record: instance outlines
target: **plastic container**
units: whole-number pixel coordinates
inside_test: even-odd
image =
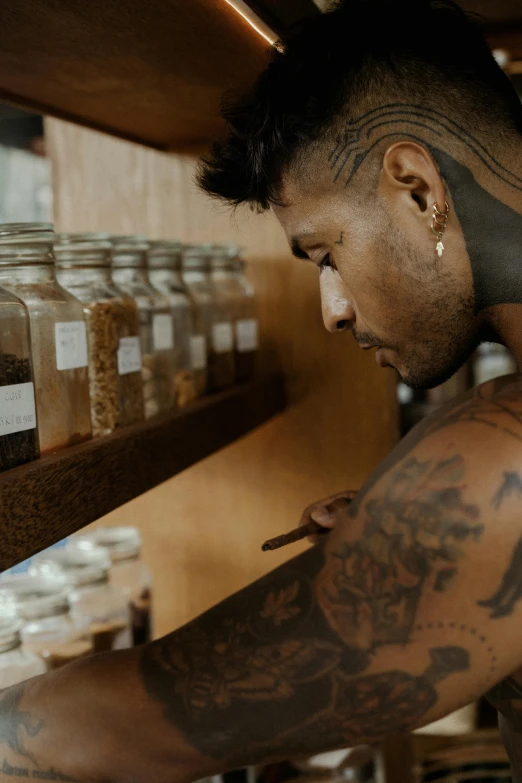
[[[152,578],[149,571],[141,559],[141,537],[137,528],[129,526],[108,526],[98,528],[86,536],[82,537],[94,544],[107,550],[111,558],[112,564],[110,575],[111,583],[124,592],[128,599],[131,611],[133,640],[134,645],[146,643],[152,639],[151,620],[152,605],[151,594]]]
[[[212,391],[220,390],[234,383],[234,351],[232,317],[225,299],[216,289],[210,277],[212,249],[210,245],[184,246],[183,255],[183,279],[186,284],[195,306],[197,328],[205,334],[206,339],[208,363],[208,388]]]
[[[55,276],[53,246],[55,236],[51,224],[30,223],[0,225],[0,284],[24,302],[29,312],[40,453],[44,454],[89,439],[91,434],[86,327],[81,303],[58,283]]]
[[[117,286],[136,301],[139,313],[142,362],[142,372],[145,409],[145,418],[149,419],[157,413],[171,409],[175,404],[175,384],[176,362],[174,347],[174,329],[173,318],[168,300],[153,288],[148,277],[147,262],[148,241],[145,236],[130,236],[112,237],[112,277]]]
[[[195,353],[197,357],[197,343],[201,341],[202,333],[196,333],[192,302],[181,276],[182,248],[180,243],[172,241],[156,241],[150,243],[148,254],[149,279],[155,290],[167,298],[170,304],[174,321],[174,347],[176,359],[176,370],[175,381],[177,406],[183,408],[203,393],[206,383],[206,351],[202,352],[204,366],[192,367],[191,346],[195,345]]]
[[[68,585],[67,580],[62,576],[49,577],[21,574],[0,577],[0,602],[5,604],[9,600],[13,601],[21,622],[20,631],[23,648],[41,657],[49,671],[57,668],[92,653],[93,645],[88,624],[72,617],[69,612]]]
[[[47,550],[34,558],[28,573],[46,576],[64,572],[70,584],[69,598],[71,615],[76,622],[88,622],[93,641],[93,651],[96,653],[125,648],[132,646],[130,611],[126,595],[109,581],[111,561],[106,550],[84,541],[77,542],[72,541],[62,548]]]
[[[139,331],[139,317],[136,301],[117,288],[111,277],[111,245],[108,234],[59,234],[55,247],[57,277],[60,284],[82,302],[87,330],[89,369],[89,386],[93,436],[108,434],[120,427],[140,422],[144,419],[143,386],[141,372],[141,351]]]
[[[29,326],[29,315],[27,309],[19,299],[5,289],[0,288],[0,472],[35,459],[39,456],[38,434]]]
[[[41,657],[22,648],[19,627],[20,623],[12,611],[5,612],[0,606],[0,690],[17,684],[46,672],[46,667]]]

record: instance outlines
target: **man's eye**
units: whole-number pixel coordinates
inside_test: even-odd
[[[335,268],[335,266],[332,261],[329,253],[320,261],[319,267],[321,272],[326,268]]]

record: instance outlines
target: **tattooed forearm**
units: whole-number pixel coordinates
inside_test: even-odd
[[[22,766],[10,763],[5,757],[0,767],[0,780],[4,777],[11,777],[19,779],[28,779],[44,781],[55,781],[63,783],[77,783],[74,779],[62,773],[54,767],[45,769],[31,768],[27,766]]]
[[[9,777],[24,779],[52,781],[61,781],[71,783],[75,783],[73,778],[61,772],[53,766],[47,767],[40,767],[35,757],[27,747],[27,742],[38,736],[44,726],[44,720],[34,720],[29,712],[22,710],[20,706],[25,693],[25,683],[0,691],[0,744],[11,753],[8,757],[4,756],[0,768],[0,780]]]
[[[34,721],[29,713],[21,710],[20,704],[24,694],[24,684],[10,688],[0,693],[0,745],[4,744],[18,756],[28,759],[32,764],[36,765],[36,761],[33,756],[27,749],[25,744],[27,739],[35,737],[43,728],[43,721]]]
[[[140,668],[148,692],[163,704],[167,718],[185,731],[198,748],[207,755],[234,761],[237,747],[241,761],[245,736],[250,737],[249,760],[276,754],[295,754],[371,740],[391,731],[401,731],[419,723],[437,701],[437,683],[470,667],[469,651],[459,646],[426,646],[422,654],[423,666],[416,675],[395,667],[375,674],[368,671],[383,648],[410,642],[421,596],[447,590],[466,550],[480,540],[482,532],[478,508],[463,499],[464,460],[457,454],[452,453],[430,460],[406,459],[388,478],[379,494],[364,505],[362,533],[354,540],[335,544],[320,544],[217,607],[177,633],[143,649]]]

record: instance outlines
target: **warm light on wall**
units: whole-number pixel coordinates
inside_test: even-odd
[[[276,34],[255,14],[243,0],[223,0],[237,13],[262,37],[269,43],[273,45],[277,42],[278,38]]]

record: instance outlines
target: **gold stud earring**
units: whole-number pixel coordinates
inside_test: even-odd
[[[444,250],[444,246],[442,241],[447,225],[450,207],[446,201],[445,204],[445,211],[440,213],[435,202],[433,206],[433,210],[431,228],[432,231],[436,236],[438,240],[436,247],[437,253],[439,257],[442,257]]]

